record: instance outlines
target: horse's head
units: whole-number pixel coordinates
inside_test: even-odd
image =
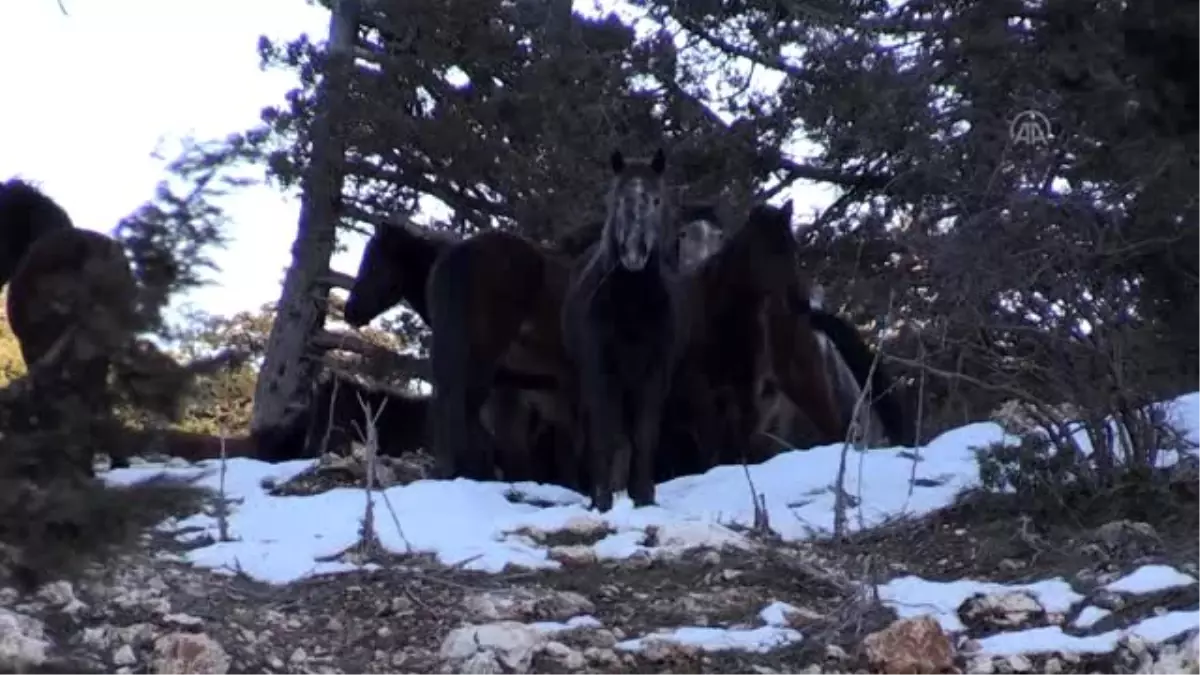
[[[765,258],[785,257],[793,260],[795,256],[796,244],[791,227],[793,205],[790,199],[781,207],[774,207],[763,203],[752,208],[745,224],[735,237],[751,249],[751,260],[757,260]]]
[[[740,257],[744,264],[753,265],[756,283],[772,289],[791,288],[798,278],[798,263],[796,255],[796,244],[791,227],[793,205],[790,200],[780,207],[761,204],[752,208],[744,226],[732,236],[726,245],[742,250]],[[808,301],[808,293],[806,288],[803,292],[803,300]]]
[[[679,235],[679,252],[678,256],[680,271],[686,273],[694,269],[718,250],[724,241],[724,231],[720,228],[715,211],[710,207],[686,207],[681,214],[681,223]]]
[[[34,240],[47,232],[73,228],[73,223],[63,208],[33,185],[17,178],[0,183],[0,286],[10,279],[22,257]]]
[[[355,280],[344,307],[344,319],[350,327],[359,328],[403,301],[407,301],[423,320],[428,321],[425,309],[425,282],[437,256],[450,242],[405,221],[377,225],[375,234],[366,243]]]
[[[628,271],[642,270],[661,243],[663,229],[667,219],[666,190],[664,175],[666,156],[661,147],[649,160],[628,160],[618,151],[612,152],[611,163],[614,174],[608,197],[607,214],[604,231],[605,247]]]

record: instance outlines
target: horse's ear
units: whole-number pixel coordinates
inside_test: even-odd
[[[622,153],[618,150],[614,150],[610,156],[610,164],[614,173],[621,174],[625,166],[625,161]]]
[[[666,158],[665,150],[661,147],[659,147],[654,154],[651,161],[651,169],[657,174],[662,174],[665,168]]]
[[[782,215],[787,221],[790,224],[793,214],[793,202],[790,198],[780,209]]]

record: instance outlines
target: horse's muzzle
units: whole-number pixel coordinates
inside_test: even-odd
[[[650,248],[644,244],[640,243],[633,246],[629,246],[622,248],[620,256],[620,263],[627,270],[635,272],[640,271],[646,267],[650,257]]]

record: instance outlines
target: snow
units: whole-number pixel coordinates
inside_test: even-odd
[[[1068,582],[1059,577],[1028,584],[1005,584],[967,580],[944,582],[928,581],[915,576],[898,577],[878,587],[880,599],[895,609],[902,619],[927,614],[933,616],[946,631],[961,631],[965,629],[957,614],[957,610],[966,599],[976,594],[992,595],[1005,592],[1026,591],[1035,597],[1046,612],[1065,613],[1070,607],[1085,598],[1073,590]]]
[[[996,655],[1029,654],[1053,652],[1106,653],[1113,651],[1122,637],[1126,635],[1136,635],[1152,642],[1160,642],[1198,628],[1200,624],[1200,614],[1195,610],[1173,612],[1145,619],[1127,629],[1117,629],[1096,635],[1080,636],[1067,635],[1059,626],[1042,627],[998,634],[980,639],[981,653]]]
[[[557,570],[542,533],[582,528],[599,533],[592,549],[599,559],[621,559],[636,555],[671,555],[695,547],[751,546],[737,529],[753,524],[753,503],[743,467],[718,467],[702,475],[682,477],[657,486],[657,505],[636,510],[624,495],[606,515],[587,510],[588,499],[564,488],[526,483],[517,484],[424,480],[374,493],[375,530],[383,546],[396,553],[431,552],[444,564],[495,573],[510,565]],[[182,558],[196,566],[228,573],[238,572],[267,583],[286,584],[314,575],[362,569],[337,557],[357,542],[367,496],[362,489],[342,488],[311,496],[270,497],[265,484],[285,482],[313,465],[308,460],[271,464],[240,458],[227,461],[223,490],[232,507],[226,521],[232,541],[219,541],[216,517],[204,513],[162,526],[189,538],[211,537],[214,543],[186,552]],[[974,448],[1016,441],[994,423],[977,423],[946,432],[923,447],[914,472],[921,485],[910,487],[911,449],[893,448],[850,453],[846,488],[859,502],[848,514],[851,528],[872,527],[903,515],[917,516],[951,504],[959,491],[979,484]],[[764,496],[771,526],[784,540],[797,541],[832,530],[834,494],[831,488],[842,451],[840,444],[781,454],[748,470],[756,491]],[[930,613],[950,632],[964,629],[955,612],[964,599],[974,594],[1026,589],[1050,612],[1066,612],[1084,599],[1059,577],[1016,586],[969,580],[931,582],[909,575],[879,586],[880,597],[903,617]],[[759,616],[767,625],[752,629],[688,627],[623,642],[623,649],[638,649],[645,640],[669,640],[708,649],[764,649],[802,639],[799,633],[785,626],[789,605],[773,602]],[[1117,632],[1081,637],[1065,635],[1057,626],[989,636],[983,640],[988,649],[1008,653],[1041,645],[1085,651],[1111,645]],[[146,465],[109,471],[105,480],[126,485],[160,473],[201,477],[199,483],[215,490],[222,484],[217,460],[186,468]],[[1110,589],[1133,593],[1195,583],[1195,579],[1166,566],[1147,566],[1110,585]],[[1177,398],[1172,415],[1193,442],[1200,442],[1200,392]],[[1132,630],[1155,636],[1198,625],[1196,612],[1177,612],[1146,620]],[[564,630],[569,624],[544,625],[543,630]],[[1176,461],[1175,453],[1163,453],[1162,463]],[[510,491],[527,499],[509,500]]]
[[[774,601],[761,610],[758,617],[768,626],[785,626],[789,625],[788,616],[799,611],[796,607],[787,603],[779,601]]]
[[[694,647],[707,651],[737,650],[762,653],[800,641],[802,637],[801,633],[793,629],[773,626],[764,626],[759,628],[745,629],[702,627],[682,627],[666,632],[654,634],[640,638],[618,642],[614,647],[626,651],[638,651],[644,649],[649,642],[659,641]]]
[[[1144,565],[1128,575],[1110,583],[1105,588],[1109,591],[1134,594],[1148,594],[1172,588],[1192,585],[1197,582],[1196,578],[1165,565]]]
[[[1085,629],[1089,628],[1099,621],[1112,614],[1110,610],[1105,609],[1094,606],[1086,606],[1078,615],[1072,624],[1079,629]]]
[[[554,634],[559,632],[584,628],[600,628],[603,624],[597,619],[589,615],[581,615],[571,618],[563,622],[547,621],[535,622],[529,625],[538,631],[549,634]]]

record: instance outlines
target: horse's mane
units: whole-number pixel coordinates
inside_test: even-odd
[[[18,261],[35,239],[47,232],[74,228],[74,224],[64,208],[34,185],[21,179],[13,178],[0,184],[0,241],[3,245],[0,249],[0,283],[4,283],[13,272]]]
[[[419,225],[406,217],[394,216],[385,222],[384,227],[397,231],[408,237],[425,240],[437,244],[452,244],[460,242],[461,238],[450,230],[432,228]]]

